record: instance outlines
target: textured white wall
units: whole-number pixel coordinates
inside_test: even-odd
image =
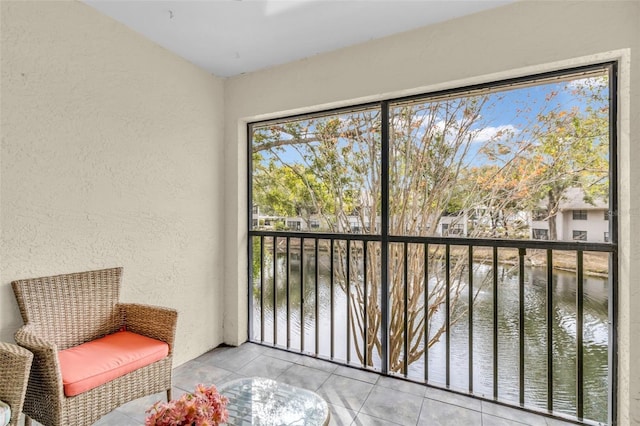
[[[640,164],[640,69],[640,1],[549,2],[523,1],[482,13],[266,70],[230,79],[225,84],[226,202],[226,247],[230,253],[225,264],[225,342],[236,343],[246,340],[247,319],[246,212],[246,122],[261,119],[413,93],[417,93],[558,69],[606,60],[620,60],[619,151],[620,228],[619,367],[619,420],[621,425],[640,424],[640,270],[640,206],[640,167],[631,168],[631,164]]]
[[[223,81],[199,69],[80,2],[2,2],[1,75],[1,147],[0,218],[1,231],[0,266],[0,339],[12,341],[14,331],[22,324],[10,285],[10,280],[116,266],[124,266],[123,300],[168,306],[179,309],[176,366],[222,343],[222,217],[223,177],[222,139],[223,135]]]

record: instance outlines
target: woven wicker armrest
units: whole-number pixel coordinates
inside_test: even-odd
[[[61,403],[63,396],[62,378],[58,358],[58,349],[56,344],[46,341],[38,336],[32,326],[26,325],[18,330],[14,335],[17,344],[27,349],[33,353],[33,362],[31,372],[29,379],[30,387],[41,389],[50,395],[51,401],[57,401],[57,403]]]
[[[48,353],[57,354],[58,349],[56,344],[48,341],[40,336],[35,328],[29,325],[26,325],[17,330],[14,336],[18,345],[34,353],[35,356]]]
[[[162,307],[138,304],[121,303],[117,305],[123,314],[124,319],[127,330],[133,332],[160,340],[169,344],[169,354],[173,352],[177,319],[177,311],[173,309]]]
[[[12,413],[10,423],[10,425],[16,425],[22,409],[31,366],[33,358],[33,354],[24,348],[10,343],[0,342],[0,400],[9,405]]]

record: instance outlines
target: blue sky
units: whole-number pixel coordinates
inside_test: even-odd
[[[495,136],[497,132],[508,130],[511,135],[526,137],[524,132],[526,127],[536,122],[536,114],[541,111],[548,111],[559,106],[561,109],[568,110],[574,107],[584,109],[585,105],[575,96],[571,92],[574,88],[587,83],[593,83],[593,79],[580,79],[569,82],[564,81],[511,89],[492,93],[481,112],[481,119],[472,128],[476,134],[467,159],[473,158],[471,165],[477,165],[486,164],[486,158],[476,154],[482,143]],[[294,147],[287,146],[277,153],[282,161],[291,164],[304,162]],[[557,91],[557,95],[548,103],[547,96],[553,91]],[[263,158],[267,159],[271,157],[268,152],[263,152]],[[283,134],[281,138],[286,139],[291,137]],[[338,143],[338,149],[345,144]],[[419,136],[419,130],[415,135]],[[429,104],[426,99],[425,104]]]

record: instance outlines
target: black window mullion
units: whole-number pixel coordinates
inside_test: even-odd
[[[609,386],[608,411],[609,415],[608,422],[613,425],[617,424],[617,404],[618,374],[617,353],[618,349],[617,336],[618,287],[618,256],[616,250],[609,255],[609,287],[608,302],[609,330],[608,353],[608,378]],[[613,62],[609,68],[609,174],[610,178],[609,193],[609,242],[616,247],[618,243],[618,192],[617,179],[618,173],[617,150],[617,118],[618,70],[617,63]]]
[[[384,101],[380,103],[381,113],[381,260],[380,269],[381,279],[381,372],[387,375],[389,363],[388,355],[389,297],[388,272],[389,234],[389,165],[390,159],[389,122],[390,118],[388,101]]]

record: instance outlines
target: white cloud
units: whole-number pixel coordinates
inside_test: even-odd
[[[602,77],[587,77],[589,78],[584,78],[570,81],[568,84],[569,87],[578,89],[581,88],[602,88],[607,87],[608,83],[607,79]]]
[[[517,127],[511,124],[494,126],[487,126],[469,131],[472,134],[471,143],[481,143],[496,139],[501,139],[508,135],[516,135],[521,132]],[[453,142],[462,122],[459,121],[447,124],[444,120],[439,120],[432,123],[428,128],[432,134],[440,134],[446,131],[445,140],[449,142]],[[427,126],[420,126],[416,131],[414,137],[422,138],[427,132]],[[397,120],[394,124],[398,130],[402,131],[408,125],[407,120]]]
[[[445,127],[445,122],[444,120],[440,120],[438,121],[432,125],[432,130],[433,128],[436,133],[441,133],[444,131]],[[451,130],[448,131],[451,132]]]
[[[520,132],[514,125],[508,124],[509,125],[491,126],[486,127],[476,130],[473,138],[473,142],[485,142],[502,136],[508,134],[516,134]]]

